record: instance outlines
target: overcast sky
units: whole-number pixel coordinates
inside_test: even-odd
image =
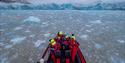
[[[124,1],[125,3],[125,0],[29,0],[29,2],[34,3],[80,3],[87,4],[91,3],[100,2],[100,1],[108,3],[119,2],[123,2]]]

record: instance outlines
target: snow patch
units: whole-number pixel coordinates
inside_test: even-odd
[[[42,44],[46,42],[45,40],[38,40],[34,43],[35,47],[38,47]]]
[[[99,49],[103,47],[101,44],[95,43],[95,48]]]
[[[81,35],[80,38],[83,39],[87,40],[88,39],[88,35],[84,34],[85,35]]]
[[[11,39],[11,42],[13,42],[13,44],[18,44],[22,42],[22,41],[26,39],[26,37],[18,37]]]
[[[41,20],[37,17],[33,16],[29,16],[28,18],[23,21],[26,22],[32,22],[39,23],[40,21]]]
[[[103,22],[100,20],[94,20],[96,21],[92,21],[89,23],[97,24],[101,24]]]
[[[125,43],[125,40],[117,40],[117,42],[121,43]]]
[[[20,30],[24,28],[21,27],[15,27],[14,30]]]

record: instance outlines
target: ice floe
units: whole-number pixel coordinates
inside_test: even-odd
[[[125,40],[117,40],[117,42],[121,43],[125,43]]]
[[[0,41],[0,46],[4,46],[5,44],[1,42]]]
[[[9,49],[7,48],[12,48],[14,46],[12,45],[7,45],[3,48]]]
[[[30,32],[31,32],[28,28],[25,32],[29,33]]]
[[[92,21],[89,23],[97,24],[101,24],[103,22],[100,20],[94,20],[96,21]]]
[[[91,25],[86,24],[85,26],[87,27],[91,27]]]
[[[6,31],[4,29],[0,29],[0,32]]]
[[[16,37],[12,39],[11,38],[11,42],[13,42],[13,44],[17,44],[22,42],[22,41],[26,39],[26,37]]]
[[[19,30],[23,29],[23,27],[15,27],[14,30]]]
[[[14,56],[13,54],[11,58],[14,59],[15,59],[19,56],[18,53],[15,53]]]
[[[7,60],[7,58],[1,58],[1,63],[5,63]]]
[[[95,43],[95,48],[99,49],[103,47],[101,44]]]
[[[28,37],[34,37],[36,35],[33,34]]]
[[[46,42],[45,40],[38,40],[34,43],[35,47],[38,47],[42,44]]]
[[[86,34],[82,35],[81,34],[80,38],[83,39],[87,40],[88,39],[88,35]]]
[[[45,37],[48,37],[52,34],[49,33],[44,34]]]
[[[115,55],[112,55],[111,58],[111,63],[125,63],[125,60]]]
[[[41,20],[37,17],[33,16],[29,16],[28,18],[23,21],[26,22],[34,22],[39,23],[40,21]]]
[[[41,28],[42,27],[46,27],[50,24],[47,22],[42,22]]]
[[[91,32],[91,30],[84,30],[87,32]]]
[[[0,23],[0,25],[6,25],[6,23]]]

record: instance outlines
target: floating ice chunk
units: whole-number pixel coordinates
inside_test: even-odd
[[[103,22],[100,20],[95,20],[97,21],[92,21],[89,23],[97,24],[101,24]]]
[[[33,59],[34,58],[29,58],[28,61],[30,61],[32,63],[34,62]]]
[[[6,25],[6,23],[0,23],[0,25]]]
[[[23,21],[26,22],[34,22],[39,23],[40,21],[41,20],[37,17],[33,16],[29,16],[28,18]]]
[[[113,55],[112,57],[111,55],[111,62],[114,63],[125,63],[125,60],[117,56]]]
[[[35,47],[38,47],[42,44],[46,42],[45,40],[38,40],[34,43]]]
[[[10,58],[15,59],[19,56],[18,53],[16,53]]]
[[[4,29],[0,29],[1,32],[6,31]]]
[[[34,37],[36,35],[31,35],[28,37]]]
[[[125,43],[125,40],[117,40],[117,42],[121,43]]]
[[[21,27],[15,27],[14,30],[20,30],[24,28]]]
[[[0,41],[0,46],[4,46],[5,44],[1,42]]]
[[[50,24],[47,22],[43,22],[41,26],[44,27],[46,27]]]
[[[91,32],[91,30],[84,30],[87,32]]]
[[[22,41],[26,39],[26,37],[18,37],[11,39],[11,42],[13,42],[13,44],[17,44],[22,42]]]
[[[50,33],[48,33],[44,34],[45,37],[49,37],[50,35]]]
[[[86,39],[84,40],[88,39],[88,35],[85,34],[80,36],[81,39]]]
[[[28,28],[25,32],[29,33],[30,32],[31,32]]]
[[[95,48],[99,49],[103,47],[101,44],[95,43]]]
[[[7,61],[8,61],[6,57],[2,58],[1,59],[0,57],[1,61],[0,63],[7,63]]]
[[[87,27],[91,27],[91,25],[87,25],[89,24],[85,25]]]
[[[12,45],[6,45],[5,47],[6,49],[11,48],[14,46]]]

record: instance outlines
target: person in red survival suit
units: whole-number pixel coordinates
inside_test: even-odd
[[[55,62],[54,63],[56,62],[56,55],[55,57],[56,52],[60,50],[61,48],[60,44],[59,43],[54,40],[56,39],[50,39],[50,46],[51,50],[50,48],[51,59]]]
[[[60,31],[57,33],[56,40],[57,42],[62,43],[63,42],[65,37],[64,32]]]
[[[73,33],[71,36],[70,42],[71,54],[72,63],[76,62],[75,61],[76,53],[77,55],[78,45],[79,45],[76,41],[75,35]]]

